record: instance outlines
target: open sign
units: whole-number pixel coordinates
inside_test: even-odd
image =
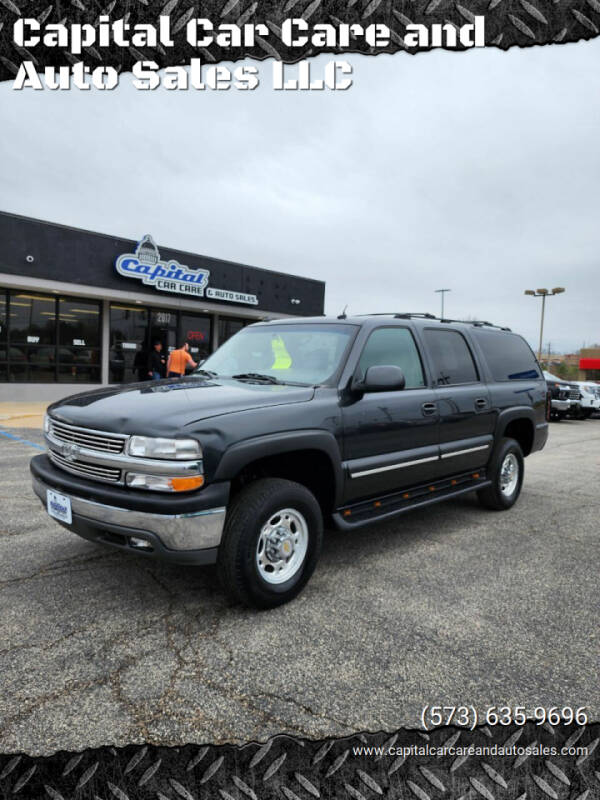
[[[186,338],[192,341],[204,341],[205,337],[204,333],[200,331],[196,331],[188,330]]]

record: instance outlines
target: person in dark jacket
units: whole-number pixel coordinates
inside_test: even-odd
[[[159,341],[155,341],[149,359],[149,368],[148,375],[153,380],[159,380],[165,377],[165,368],[166,360],[162,353],[162,343]]]

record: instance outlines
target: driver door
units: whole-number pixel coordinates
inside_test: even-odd
[[[358,394],[352,397],[342,408],[345,469],[345,503],[353,502],[366,497],[374,497],[427,481],[439,457],[438,434],[438,413],[434,391],[426,385],[425,370],[413,335],[409,327],[388,326],[375,329],[370,335],[363,349],[357,369],[363,377],[369,367],[379,365],[395,365],[403,370],[406,380],[405,389]]]

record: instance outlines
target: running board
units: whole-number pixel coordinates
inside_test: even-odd
[[[491,485],[491,481],[486,477],[485,470],[479,470],[475,472],[464,473],[390,494],[342,507],[332,514],[332,518],[336,527],[341,530],[350,530],[380,521],[388,520],[410,510],[426,506],[478,490]]]

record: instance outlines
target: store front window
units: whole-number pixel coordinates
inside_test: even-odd
[[[6,382],[7,378],[7,359],[8,355],[7,344],[8,316],[8,308],[7,295],[6,291],[0,289],[0,382]]]
[[[219,333],[218,342],[220,347],[230,338],[241,330],[247,324],[249,324],[248,321],[241,319],[223,317],[219,319]]]
[[[110,308],[110,382],[115,383],[127,383],[149,379],[149,359],[152,348],[156,342],[162,343],[162,352],[166,355],[188,339],[194,362],[207,357],[211,351],[211,317],[168,309],[150,309],[140,306],[129,306],[113,304]]]
[[[44,383],[48,382],[91,383],[100,382],[100,332],[101,316],[100,303],[15,290],[8,292],[0,292],[0,381]]]

